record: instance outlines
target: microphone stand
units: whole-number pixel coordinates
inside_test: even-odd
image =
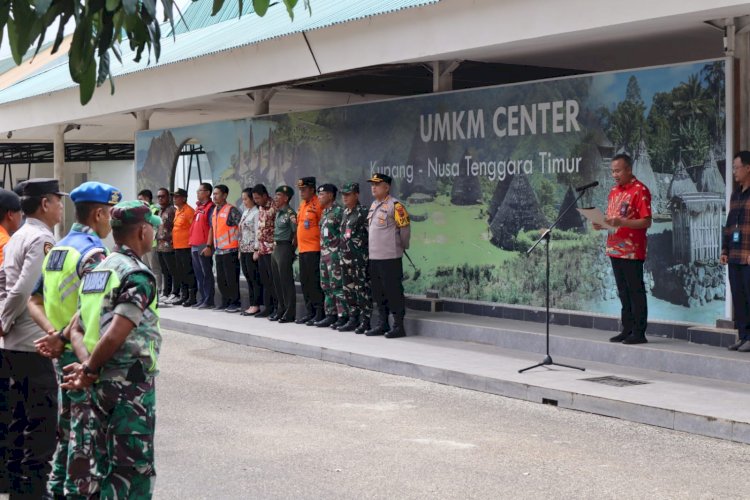
[[[562,218],[571,208],[575,206],[580,199],[585,193],[588,188],[584,188],[573,202],[562,211],[550,227],[546,229],[539,239],[527,250],[526,255],[530,255],[540,243],[544,240],[546,241],[545,249],[546,259],[546,355],[540,363],[519,370],[520,373],[540,367],[554,365],[578,370],[585,371],[585,368],[557,363],[555,363],[550,355],[550,264],[549,249],[551,241],[551,233],[553,228],[559,223]]]

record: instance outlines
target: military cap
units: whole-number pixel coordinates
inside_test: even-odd
[[[278,193],[282,193],[286,195],[291,199],[294,195],[294,191],[290,186],[286,185],[282,185],[282,186],[277,187],[275,192]]]
[[[31,197],[36,197],[54,194],[61,196],[67,196],[68,193],[60,191],[58,179],[46,178],[34,178],[23,182],[19,187],[22,193],[22,196]]]
[[[328,192],[333,194],[334,196],[336,195],[338,190],[337,189],[335,185],[331,184],[324,184],[318,187],[318,193]]]
[[[360,192],[359,183],[355,182],[349,182],[351,183],[347,183],[342,186],[341,191],[344,194],[354,193],[358,193]]]
[[[15,212],[21,211],[20,198],[15,192],[0,188],[0,209],[4,209],[8,211]]]
[[[132,201],[124,201],[119,203],[110,209],[110,216],[111,214],[110,225],[114,228],[144,222],[151,224],[156,229],[161,223],[161,219],[152,213],[149,205],[141,201],[134,200]]]
[[[300,188],[307,186],[314,188],[316,187],[316,178],[314,177],[301,177],[297,182],[297,187]]]
[[[374,173],[371,177],[367,182],[372,183],[379,183],[384,182],[390,185],[392,182],[392,178],[389,176],[385,174],[381,173]]]
[[[174,196],[179,196],[187,198],[188,196],[188,194],[186,190],[182,188],[178,188],[178,189],[171,193]]]
[[[122,193],[116,188],[110,185],[104,183],[88,181],[82,184],[71,191],[70,196],[71,200],[75,203],[87,202],[104,204],[115,205],[122,200]]]

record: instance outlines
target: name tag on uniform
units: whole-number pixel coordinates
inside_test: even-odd
[[[63,267],[68,251],[69,250],[61,250],[53,250],[49,256],[46,268],[44,268],[48,271],[61,271]]]
[[[381,225],[385,225],[386,223],[386,222],[385,218],[381,217],[379,217],[378,220],[379,220],[379,224]]]
[[[324,230],[324,237],[328,237],[329,233],[328,227],[325,227]]]
[[[110,275],[110,271],[92,271],[84,277],[82,289],[82,293],[102,293],[106,288]]]
[[[305,219],[304,224],[304,229],[308,230],[309,228],[310,230],[310,221],[309,219]]]
[[[732,242],[735,243],[735,244],[740,242],[740,234],[741,234],[739,230],[735,230],[732,234]]]

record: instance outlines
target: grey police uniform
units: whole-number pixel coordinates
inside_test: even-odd
[[[47,479],[51,468],[50,464],[56,445],[57,404],[58,400],[56,375],[52,361],[36,353],[33,341],[47,334],[30,318],[27,307],[28,300],[41,277],[44,257],[54,246],[55,240],[51,229],[39,219],[27,218],[25,223],[11,238],[4,250],[4,261],[0,271],[0,319],[4,333],[2,355],[8,366],[12,380],[9,395],[9,402],[13,413],[8,435],[10,446],[7,465],[11,486],[11,498],[15,494],[32,498],[42,498],[46,491]],[[55,193],[60,195],[57,181],[50,179],[33,179],[23,183],[23,196],[38,196]],[[28,434],[33,434],[33,439],[27,438]]]
[[[389,309],[394,317],[394,330],[387,335],[391,337],[404,336],[403,322],[406,310],[403,283],[402,255],[409,246],[410,236],[410,227],[407,213],[402,204],[392,196],[388,196],[382,201],[375,200],[371,205],[368,215],[369,247],[369,267],[373,299],[377,303],[381,320],[380,326],[367,333],[382,334],[388,330],[387,317]]]

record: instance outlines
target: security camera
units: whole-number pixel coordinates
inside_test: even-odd
[[[6,135],[7,139],[11,139],[13,134],[13,131],[8,131]]]

